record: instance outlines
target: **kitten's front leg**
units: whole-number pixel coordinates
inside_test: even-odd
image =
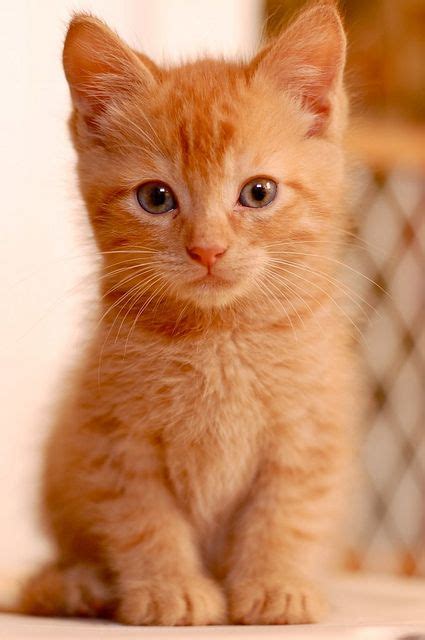
[[[218,624],[224,621],[226,605],[223,593],[217,584],[208,576],[201,563],[192,528],[177,504],[164,476],[156,445],[147,441],[135,449],[135,455],[120,472],[121,494],[105,502],[103,517],[104,534],[109,562],[117,576],[118,597],[119,605],[116,618],[123,623],[137,625],[195,625]]]
[[[284,449],[275,442],[262,464],[249,496],[234,524],[232,532],[227,579],[230,613],[233,622],[241,624],[297,624],[317,622],[323,617],[327,609],[326,602],[311,577],[313,567],[324,550],[319,543],[328,536],[338,483],[341,454],[336,447],[302,446]]]

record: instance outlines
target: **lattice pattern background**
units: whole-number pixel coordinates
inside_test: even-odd
[[[359,492],[359,506],[355,517],[353,546],[347,564],[354,569],[384,570],[412,575],[425,573],[425,170],[374,170],[364,166],[359,172],[353,214],[358,222],[359,246],[352,251],[356,267],[376,284],[362,277],[362,295],[374,309],[363,329],[364,335],[360,345],[366,367],[365,389],[368,395],[362,453],[364,470],[363,485]]]

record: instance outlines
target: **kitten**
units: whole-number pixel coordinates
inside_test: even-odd
[[[345,36],[336,10],[327,2],[306,9],[291,26],[247,64],[206,59],[176,67],[160,68],[145,56],[134,52],[100,21],[88,15],[76,15],[70,25],[64,48],[64,66],[73,101],[70,129],[78,157],[79,181],[102,260],[100,320],[47,445],[43,486],[44,518],[57,550],[56,560],[29,580],[21,594],[20,610],[31,614],[107,616],[131,625],[273,624],[306,623],[320,620],[326,604],[316,584],[349,459],[353,412],[351,336],[340,304],[336,275],[347,220],[342,206],[344,166],[341,138],[347,116],[343,82]]]

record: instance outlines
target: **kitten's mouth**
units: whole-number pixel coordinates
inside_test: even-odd
[[[194,278],[186,282],[186,286],[183,289],[183,297],[188,297],[201,306],[209,308],[212,306],[223,306],[235,300],[235,297],[240,289],[240,284],[237,279],[227,278],[211,273],[205,273],[203,276]]]
[[[204,276],[195,279],[191,281],[191,285],[200,286],[208,288],[213,288],[228,287],[232,285],[230,281],[225,279],[210,272],[207,272]]]

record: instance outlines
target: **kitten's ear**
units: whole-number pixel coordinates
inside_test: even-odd
[[[78,14],[71,21],[64,44],[63,63],[66,77],[70,87],[74,107],[89,122],[105,111],[110,100],[138,89],[148,92],[155,86],[155,80],[151,70],[143,61],[143,56],[139,56],[128,47],[117,35],[98,19],[85,14]]]
[[[251,64],[254,65],[254,73],[269,77],[274,80],[279,87],[293,95],[316,117],[308,135],[318,135],[324,132],[330,122],[337,97],[341,92],[346,53],[346,39],[340,17],[332,2],[321,2],[306,9],[298,17],[273,43],[260,52]]]

